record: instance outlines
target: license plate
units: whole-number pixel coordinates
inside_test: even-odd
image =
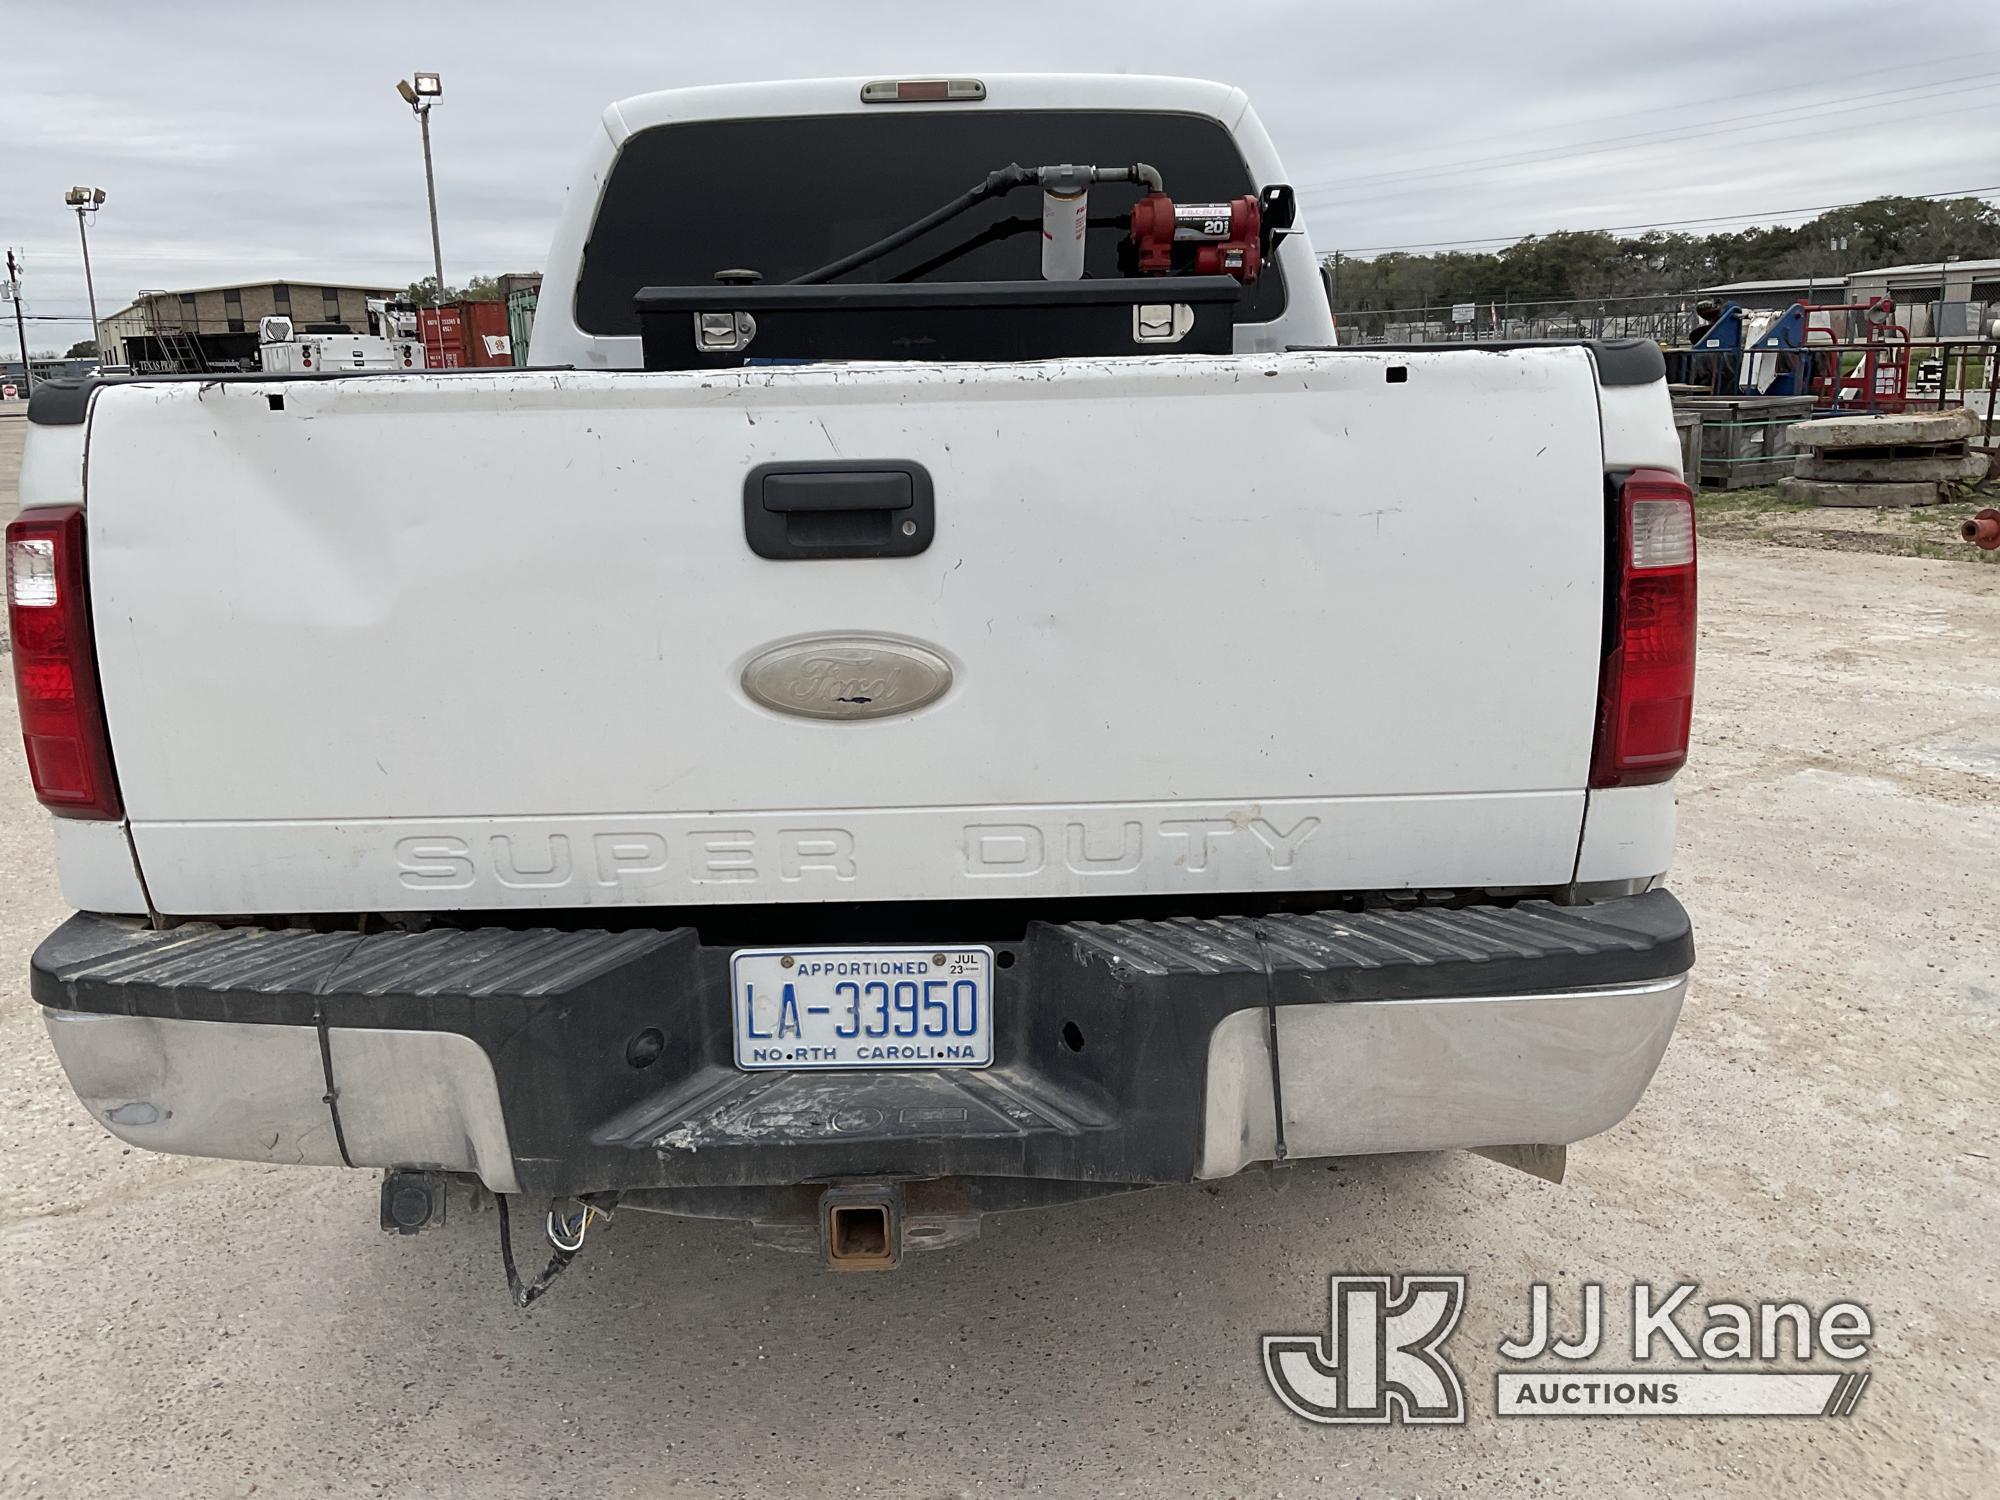
[[[737,950],[731,964],[735,1060],[742,1069],[981,1068],[993,1062],[992,949],[983,946],[959,947],[843,947],[808,949],[769,948]]]

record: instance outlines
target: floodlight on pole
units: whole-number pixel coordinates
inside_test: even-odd
[[[434,304],[442,306],[445,287],[442,266],[429,126],[430,109],[442,101],[441,76],[435,72],[414,72],[411,80],[399,80],[396,86],[397,92],[419,120],[423,147],[430,227],[433,249],[435,283]]]
[[[103,189],[78,186],[74,186],[65,193],[64,200],[77,214],[93,333],[92,340],[98,358],[102,361],[102,343],[94,294],[94,282],[91,270],[86,222],[86,216],[95,214],[104,204],[107,195]]]

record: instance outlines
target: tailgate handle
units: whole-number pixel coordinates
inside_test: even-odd
[[[767,510],[787,512],[841,510],[901,510],[913,506],[911,476],[906,472],[873,470],[844,472],[801,472],[766,475],[762,497]]]
[[[934,493],[929,474],[920,463],[898,460],[840,460],[767,463],[751,469],[743,488],[745,537],[756,555],[776,560],[910,557],[926,550],[935,536]]]

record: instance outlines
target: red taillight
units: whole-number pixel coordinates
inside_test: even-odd
[[[25,511],[6,528],[8,611],[17,694],[27,761],[38,799],[56,814],[77,818],[117,819],[123,812],[113,770],[90,623],[84,552],[84,511],[76,505]]]
[[[1695,529],[1691,489],[1677,477],[1665,470],[1639,469],[1626,476],[1613,507],[1611,609],[1590,785],[1599,788],[1652,783],[1670,778],[1686,760],[1694,684],[1696,608]]]

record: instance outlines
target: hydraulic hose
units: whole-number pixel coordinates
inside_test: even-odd
[[[865,247],[792,279],[789,285],[808,285],[826,283],[897,249],[990,198],[1042,181],[1045,174],[1060,168],[1024,168],[1015,162],[990,173],[981,183],[927,215]],[[1155,193],[1163,190],[1163,180],[1157,168],[1143,162],[1124,167],[1088,169],[1092,181],[1135,181]]]
[[[989,198],[1035,182],[1037,173],[1014,162],[988,174],[984,181],[931,213],[855,252],[794,278],[790,285],[807,285],[824,283],[895,250]]]

